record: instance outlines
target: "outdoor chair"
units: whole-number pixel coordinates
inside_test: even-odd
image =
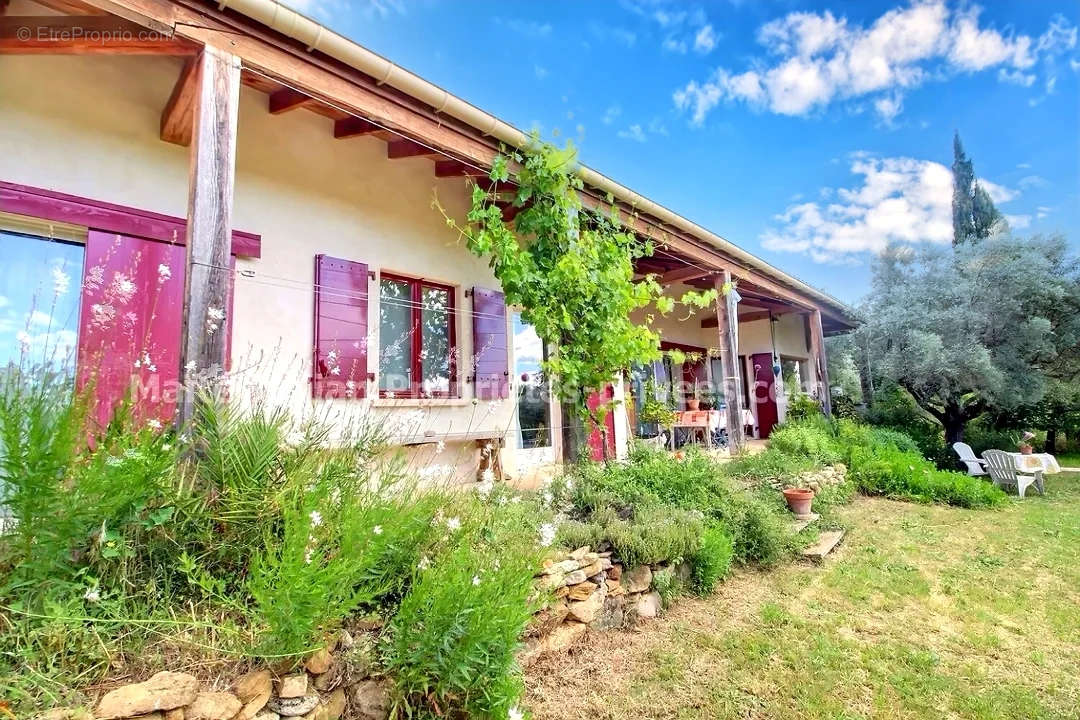
[[[1022,473],[1017,470],[1012,456],[1008,453],[998,450],[987,450],[983,454],[989,474],[994,484],[1002,488],[1015,486],[1020,498],[1024,497],[1026,488],[1034,484],[1040,495],[1044,494],[1043,472],[1038,470],[1033,473]]]
[[[972,476],[983,476],[987,474],[983,466],[987,463],[975,455],[972,449],[968,444],[961,442],[957,442],[953,444],[953,448],[959,456],[961,461],[967,466],[968,474]]]

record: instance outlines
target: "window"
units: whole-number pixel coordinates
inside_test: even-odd
[[[540,365],[547,357],[547,346],[539,337],[532,326],[522,321],[520,313],[513,313],[513,326],[514,370],[518,395],[517,414],[519,432],[518,449],[525,449],[551,446],[551,422],[548,383]]]
[[[455,293],[454,288],[424,280],[384,274],[380,278],[380,331],[379,390],[382,397],[453,397],[457,395],[456,331]]]
[[[23,362],[34,365],[45,362],[74,369],[84,249],[82,245],[14,232],[0,231],[0,368]]]

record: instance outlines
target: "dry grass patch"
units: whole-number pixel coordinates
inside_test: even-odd
[[[537,718],[1061,718],[1080,716],[1080,509],[1080,474],[1049,477],[1047,496],[1010,501],[1003,509],[974,511],[861,498],[837,514],[852,529],[844,543],[823,565],[793,564],[768,573],[739,572],[708,598],[680,600],[663,618],[631,633],[595,633],[569,657],[551,658],[527,674],[528,704]]]

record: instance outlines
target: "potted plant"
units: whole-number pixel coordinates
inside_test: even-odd
[[[798,519],[805,519],[810,517],[812,513],[811,505],[816,492],[805,486],[800,481],[785,483],[783,494],[790,510]]]
[[[1033,448],[1031,441],[1035,436],[1031,431],[1026,431],[1016,440],[1016,444],[1021,454],[1029,455],[1033,453]]]

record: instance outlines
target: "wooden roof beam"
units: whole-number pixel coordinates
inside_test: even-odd
[[[482,178],[489,176],[489,171],[469,165],[456,160],[438,160],[435,164],[435,173],[436,177],[465,177]]]
[[[268,105],[270,114],[278,114],[305,107],[309,107],[313,104],[317,103],[317,100],[302,92],[289,88],[285,88],[274,92],[269,95]]]
[[[688,265],[688,266],[677,268],[666,272],[657,279],[661,285],[681,283],[706,277],[716,274],[719,270]]]
[[[383,128],[363,118],[357,117],[349,117],[342,119],[336,120],[334,124],[334,137],[337,139],[343,139],[366,135],[381,132]]]
[[[439,151],[418,142],[408,139],[393,140],[387,144],[387,157],[390,159],[399,159],[417,157],[442,158],[446,155]]]
[[[194,115],[194,104],[199,81],[197,59],[193,57],[186,61],[180,73],[171,95],[162,113],[160,124],[160,137],[163,141],[189,147],[192,138]]]
[[[191,42],[147,31],[144,27],[119,18],[108,16],[80,17],[58,16],[2,16],[0,20],[0,55],[143,55],[186,56],[195,55],[199,47]]]

